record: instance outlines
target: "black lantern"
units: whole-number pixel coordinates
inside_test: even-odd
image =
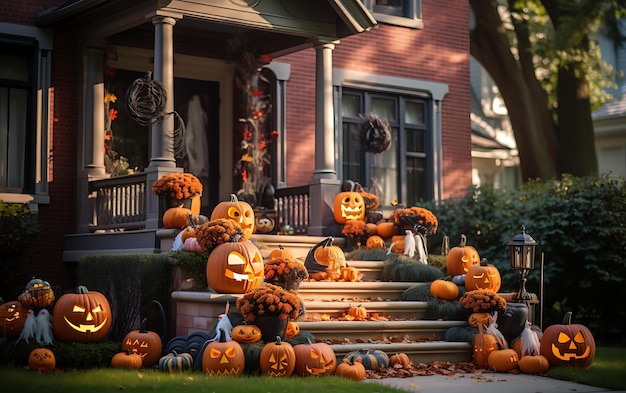
[[[530,294],[526,290],[526,286],[527,276],[531,269],[534,269],[534,264],[535,250],[537,243],[531,236],[525,233],[525,228],[522,224],[521,232],[509,241],[508,245],[510,249],[511,268],[517,270],[520,276],[520,287],[518,293],[513,296],[513,301],[524,302],[531,300]]]

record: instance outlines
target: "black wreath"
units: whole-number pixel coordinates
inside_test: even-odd
[[[365,120],[361,132],[361,142],[366,152],[377,153],[381,153],[387,150],[391,144],[391,136],[389,123],[385,118],[381,118],[374,114],[370,114]]]

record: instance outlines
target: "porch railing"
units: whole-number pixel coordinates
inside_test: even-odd
[[[146,203],[147,175],[143,173],[89,181],[89,192],[94,201],[93,217],[90,226],[91,231],[102,230],[124,230],[141,229],[145,227],[146,219]]]
[[[89,181],[89,192],[94,201],[93,208],[92,221],[89,225],[90,231],[111,231],[141,229],[145,228],[146,220],[147,188],[147,175],[143,173]],[[288,231],[284,231],[286,224],[293,229],[293,235],[307,235],[310,220],[309,191],[308,185],[294,187],[276,189],[275,195],[277,212],[277,224],[282,233],[292,234]]]

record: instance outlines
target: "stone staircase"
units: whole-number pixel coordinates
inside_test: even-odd
[[[401,296],[406,289],[415,285],[429,285],[429,283],[399,282],[382,282],[378,280],[384,263],[377,261],[348,261],[349,265],[358,269],[364,275],[361,282],[323,282],[309,281],[301,283],[298,292],[304,302],[306,313],[298,322],[302,331],[310,332],[318,340],[329,343],[339,358],[349,352],[364,349],[379,349],[390,355],[402,352],[407,354],[413,362],[429,363],[434,361],[465,362],[472,360],[472,347],[469,343],[443,342],[444,333],[451,327],[463,327],[468,324],[464,321],[435,321],[422,319],[428,310],[428,302],[402,301]],[[209,292],[175,291],[171,297],[176,319],[176,335],[186,335],[199,330],[208,332],[219,314],[224,312],[226,302],[233,301],[238,295],[217,294]],[[345,318],[349,308],[357,305],[365,306],[370,316],[378,314],[378,318],[369,318],[363,321],[350,321]]]

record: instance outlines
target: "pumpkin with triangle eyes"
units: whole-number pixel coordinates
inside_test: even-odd
[[[260,251],[254,243],[247,241],[239,241],[237,234],[231,241],[220,244],[210,253],[206,267],[207,284],[216,292],[221,293],[245,293],[260,286],[263,282],[264,278],[264,269],[263,258]]]
[[[287,342],[283,342],[279,336],[276,336],[276,341],[268,343],[262,349],[259,360],[261,372],[267,375],[275,377],[286,377],[292,375],[295,368],[295,361],[296,363],[295,353],[292,345]]]
[[[589,329],[585,325],[571,323],[572,312],[567,312],[562,323],[549,326],[545,329],[540,342],[540,354],[547,358],[551,367],[564,365],[569,366],[576,366],[586,368],[590,366],[595,356],[596,346],[594,338]]]
[[[112,316],[110,304],[107,299],[102,293],[94,291],[89,291],[85,286],[78,286],[75,293],[68,293],[63,295],[57,300],[52,313],[52,327],[53,333],[56,339],[67,342],[75,342],[84,343],[101,342],[106,338],[112,325]]]
[[[56,358],[54,354],[50,349],[44,348],[36,348],[31,351],[28,360],[28,364],[30,368],[39,371],[51,371],[55,370],[56,364]]]
[[[202,355],[202,369],[204,373],[213,376],[240,375],[244,372],[245,366],[245,355],[240,344],[233,340],[227,340],[225,332],[222,330],[219,341],[212,341],[207,344]]]
[[[308,344],[301,344],[293,346],[296,357],[295,374],[301,376],[321,376],[334,374],[337,364],[336,356],[331,346],[323,342],[313,343],[309,342]]]
[[[19,301],[11,301],[0,305],[0,335],[1,335],[10,340],[19,338],[20,335],[24,327],[26,319],[28,315],[28,308],[24,307]]]

